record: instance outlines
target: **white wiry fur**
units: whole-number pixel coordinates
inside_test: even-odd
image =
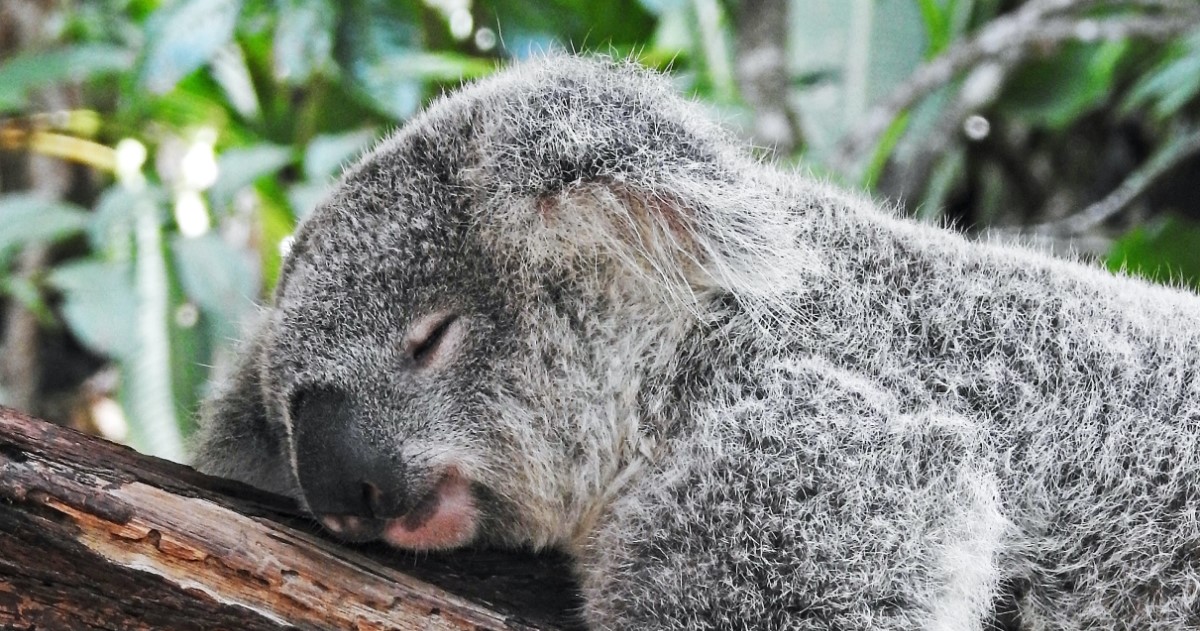
[[[1200,298],[1014,247],[971,243],[948,231],[907,221],[824,184],[760,164],[657,76],[623,63],[553,57],[518,65],[442,99],[351,169],[299,234],[268,319],[252,341],[238,378],[210,403],[198,449],[199,466],[314,501],[330,494],[296,482],[311,467],[295,436],[319,430],[350,460],[394,463],[409,494],[420,492],[442,466],[469,477],[480,513],[477,544],[561,547],[574,556],[592,629],[1183,629],[1200,627]],[[406,359],[399,348],[409,326],[432,313],[456,313],[464,328],[431,372]],[[336,389],[338,409],[315,420],[295,412],[302,393],[317,387]]]

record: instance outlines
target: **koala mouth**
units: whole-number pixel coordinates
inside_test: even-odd
[[[436,550],[454,548],[468,543],[476,534],[478,522],[478,510],[470,489],[470,483],[455,471],[450,469],[439,481],[410,511],[400,516],[382,519],[331,515],[322,516],[320,521],[329,530],[343,539],[357,541],[381,540],[395,547],[411,550]]]

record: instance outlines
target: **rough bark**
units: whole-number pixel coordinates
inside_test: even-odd
[[[209,477],[183,466],[142,455],[120,446],[0,408],[0,628],[9,629],[382,629],[567,629],[580,626],[574,616],[579,601],[562,558],[472,550],[449,555],[411,555],[376,547],[346,547],[326,538],[286,500],[230,481]]]

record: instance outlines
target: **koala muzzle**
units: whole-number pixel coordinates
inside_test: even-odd
[[[397,446],[378,439],[388,434],[376,426],[372,432],[371,420],[348,393],[335,388],[323,387],[305,390],[293,397],[291,408],[297,473],[302,492],[309,509],[325,527],[344,539],[355,541],[380,539],[397,547],[424,550],[453,548],[468,542],[476,535],[479,515],[469,482],[454,465],[434,471],[424,471],[415,484]]]
[[[359,518],[354,523],[385,519],[405,514],[411,506],[407,493],[406,467],[398,453],[389,451],[389,446],[374,440],[368,426],[369,421],[348,394],[336,388],[323,387],[304,391],[293,398],[292,419],[295,441],[297,473],[304,498],[312,512],[318,515],[335,515]]]

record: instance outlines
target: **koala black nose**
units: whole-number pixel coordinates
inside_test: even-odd
[[[293,398],[291,406],[299,483],[311,511],[319,515],[340,515],[373,518],[385,518],[399,515],[405,507],[405,473],[402,460],[388,450],[389,444],[379,438],[383,428],[372,426],[350,395],[336,388],[323,387],[302,391]]]

